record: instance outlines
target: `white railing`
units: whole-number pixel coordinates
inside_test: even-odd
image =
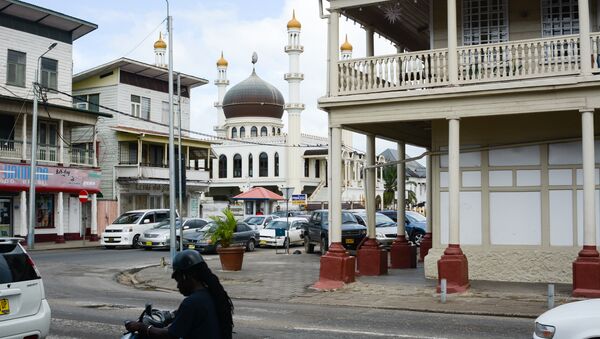
[[[340,94],[348,94],[397,90],[432,87],[446,85],[448,81],[447,63],[447,49],[440,49],[426,51],[406,53],[387,56],[345,60],[338,62],[338,90]]]
[[[2,139],[0,139],[0,158],[5,159],[22,159],[22,141]]]
[[[514,41],[503,43],[458,47],[459,83],[467,84],[489,81],[497,81],[572,74],[578,73],[580,69],[579,42],[579,35],[566,35],[566,36],[529,40]]]
[[[70,164],[75,165],[79,165],[92,166],[94,162],[94,151],[89,149],[74,147],[66,148],[66,152],[70,153]]]
[[[600,70],[600,33],[596,32],[591,34],[591,41],[592,61],[591,59],[592,65],[592,70],[596,72]]]

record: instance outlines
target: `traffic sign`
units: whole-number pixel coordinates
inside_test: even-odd
[[[88,192],[85,190],[81,190],[79,193],[79,200],[81,203],[85,203],[88,202],[89,198]]]
[[[296,194],[292,195],[292,204],[299,205],[306,205],[307,203],[307,195],[305,194]]]

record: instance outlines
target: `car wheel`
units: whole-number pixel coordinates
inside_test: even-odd
[[[139,248],[140,247],[139,242],[140,235],[138,234],[136,234],[133,239],[131,247],[135,249]]]
[[[328,251],[328,240],[324,237],[322,237],[321,240],[320,245],[321,253],[324,254]]]
[[[425,235],[425,232],[423,231],[414,231],[411,238],[411,242],[417,246],[419,246]]]
[[[255,242],[252,238],[251,240],[249,240],[246,246],[246,251],[249,252],[253,252],[255,249]]]
[[[314,244],[311,244],[308,236],[307,235],[304,239],[304,243],[305,253],[314,253]]]
[[[105,249],[115,249],[115,246],[105,246]]]

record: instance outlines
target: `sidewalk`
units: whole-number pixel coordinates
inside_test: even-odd
[[[93,248],[100,247],[100,241],[78,240],[71,240],[64,243],[47,242],[43,242],[35,243],[33,249],[29,249],[24,245],[27,251],[34,251],[55,250],[74,249],[89,248]]]
[[[358,277],[356,282],[334,291],[317,291],[310,287],[318,280],[320,255],[316,254],[309,255],[305,254],[294,255],[276,254],[274,250],[259,249],[255,252],[245,254],[243,268],[238,272],[221,271],[218,255],[203,255],[209,266],[218,276],[232,299],[249,299],[327,305],[382,308],[449,313],[506,316],[534,318],[547,310],[546,284],[471,281],[471,287],[466,293],[449,295],[445,304],[440,303],[440,295],[435,292],[436,281],[425,279],[422,266],[416,269],[398,270],[390,269],[388,275],[375,277],[370,276]],[[138,288],[171,290],[176,291],[176,284],[170,277],[170,268],[157,265],[131,271],[125,274],[126,278]],[[580,299],[571,297],[571,285],[555,285],[555,305]]]

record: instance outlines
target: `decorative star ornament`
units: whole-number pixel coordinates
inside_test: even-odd
[[[383,6],[383,10],[385,18],[392,24],[393,24],[398,21],[400,21],[401,13],[401,9],[399,3],[395,2],[394,3]]]

